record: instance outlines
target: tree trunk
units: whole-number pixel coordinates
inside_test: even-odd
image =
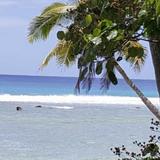
[[[115,62],[116,64],[115,66],[118,71],[122,76],[126,82],[135,92],[140,98],[147,107],[158,119],[159,121],[160,119],[160,112],[156,106],[152,104],[150,100],[143,95],[143,94],[132,81],[132,79],[131,81],[125,72],[117,62]]]
[[[152,57],[153,64],[155,73],[156,82],[159,95],[160,98],[160,42],[156,43],[151,42],[149,43],[150,45],[150,49]],[[156,39],[158,38],[150,38],[150,40]]]

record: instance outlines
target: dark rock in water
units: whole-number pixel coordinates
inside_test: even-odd
[[[17,112],[18,111],[21,111],[22,109],[22,108],[18,106],[19,107],[16,107]]]
[[[34,107],[38,108],[42,108],[42,106],[40,105]]]

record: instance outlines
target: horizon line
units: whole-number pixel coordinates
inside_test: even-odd
[[[0,76],[19,76],[32,77],[54,77],[59,78],[57,77],[64,78],[79,78],[75,76],[61,76],[53,75],[54,76],[47,75],[49,76],[45,75],[47,76],[43,75],[32,75],[18,74],[20,75],[16,74],[0,74]],[[131,80],[151,80],[155,81],[155,79],[141,79],[131,78]],[[117,78],[120,80],[125,80],[122,78]],[[95,79],[99,79],[101,78],[95,77]]]

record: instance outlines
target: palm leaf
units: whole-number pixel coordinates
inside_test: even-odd
[[[148,55],[144,54],[143,57],[139,58],[137,57],[133,58],[129,58],[127,61],[131,64],[131,67],[132,65],[135,70],[136,71],[141,71],[141,69],[143,66],[145,62],[145,60],[147,56]]]
[[[105,71],[102,76],[100,80],[101,88],[100,88],[103,92],[104,93],[108,90],[109,90],[110,85],[111,83],[109,79],[107,71]]]
[[[72,43],[73,42],[69,41],[61,40],[63,41],[59,41],[59,42],[55,48],[50,52],[44,60],[42,64],[42,68],[43,67],[47,66],[50,60],[54,57],[56,57],[58,63],[61,64],[66,64],[64,65],[68,66],[74,62],[75,61],[75,57],[73,53],[73,48]]]
[[[45,9],[44,10],[41,15],[34,18],[30,25],[29,29],[29,33],[28,38],[31,43],[39,39],[46,39],[48,36],[51,30],[62,18],[63,17],[68,13],[68,9],[73,9],[77,6],[69,6],[65,4],[61,3],[55,3],[49,6]]]
[[[67,10],[72,9],[76,7],[75,5],[67,5],[63,3],[54,3],[44,9],[42,13],[41,14],[41,15],[45,15],[53,12],[58,13],[66,13]]]
[[[146,57],[147,57],[146,50],[139,42],[135,41],[130,41],[126,43],[123,47],[122,53],[123,55],[126,59],[126,61],[128,61],[135,70],[136,71],[140,71],[142,67],[144,64]],[[134,55],[130,56],[129,57],[130,52],[129,54],[129,48],[135,48],[138,50],[134,50],[138,52],[136,53],[133,52],[132,54]]]

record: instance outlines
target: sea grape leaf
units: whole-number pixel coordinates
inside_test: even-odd
[[[65,40],[67,41],[71,40],[71,33],[69,32],[68,31],[65,35]]]
[[[102,62],[98,62],[96,66],[96,74],[99,75],[102,73],[103,63]]]
[[[95,45],[96,45],[100,44],[102,41],[103,40],[99,37],[96,37],[91,40]]]
[[[101,31],[100,29],[96,28],[93,30],[93,36],[96,37],[100,35]]]
[[[81,67],[86,65],[86,62],[84,57],[80,57],[78,60],[78,69],[82,68]]]
[[[156,12],[157,16],[160,16],[160,0],[156,0]]]
[[[109,61],[106,63],[106,68],[108,73],[111,72],[113,72],[114,66],[114,65],[111,60],[107,60]]]
[[[117,38],[118,32],[117,30],[115,30],[111,31],[112,32],[108,35],[110,36],[107,36],[107,39],[110,40],[114,39],[116,36]]]
[[[117,59],[117,61],[121,61],[123,59],[120,55]]]
[[[112,84],[117,85],[118,83],[117,77],[115,76],[114,72],[110,71],[108,74],[108,77],[112,83]]]
[[[113,26],[113,22],[110,20],[106,19],[101,21],[100,22],[98,25],[98,27],[102,28],[100,29],[109,28]]]
[[[85,77],[86,73],[87,75],[88,69],[87,67],[85,68],[81,71],[80,75],[79,79],[80,77],[80,81],[82,81]]]
[[[57,37],[59,40],[63,40],[65,36],[65,35],[64,31],[58,31],[57,33]]]
[[[98,0],[91,0],[91,3],[92,7],[96,7],[98,4]]]
[[[146,145],[144,149],[142,151],[142,155],[145,156],[146,156],[149,152],[151,156],[154,156],[158,153],[159,149],[158,145],[153,143],[149,143],[151,144]]]
[[[92,22],[92,17],[89,13],[87,16],[86,14],[85,20],[85,24],[87,28]]]

